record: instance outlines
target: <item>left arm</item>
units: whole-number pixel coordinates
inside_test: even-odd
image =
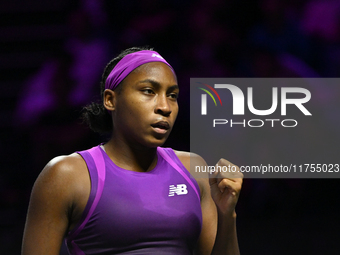
[[[218,218],[218,225],[216,237],[213,249],[211,254],[239,255],[240,254],[237,237],[236,226],[236,214],[235,209],[241,189],[243,180],[243,175],[236,166],[224,159],[220,159],[217,165],[222,166],[232,166],[236,168],[235,172],[228,173],[216,172],[210,176],[209,181],[211,196],[216,205]]]
[[[195,254],[204,255],[216,254],[221,255],[240,255],[237,237],[236,226],[236,218],[235,207],[238,199],[242,184],[242,173],[239,172],[231,177],[229,176],[221,176],[222,173],[216,173],[208,178],[203,178],[197,179],[201,193],[202,225],[202,230],[198,242]],[[181,152],[175,152],[185,167],[189,170],[190,168],[190,159],[192,164],[202,166],[206,166],[206,162],[198,155]],[[223,159],[218,162],[218,165],[232,165],[231,163]]]

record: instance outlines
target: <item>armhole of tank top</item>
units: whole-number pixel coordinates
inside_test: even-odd
[[[98,145],[86,151],[78,152],[84,159],[87,165],[91,180],[91,187],[95,180],[93,179],[97,179],[95,194],[93,200],[88,202],[84,210],[84,214],[81,219],[79,223],[74,229],[70,231],[68,237],[66,238],[66,242],[70,242],[74,250],[80,251],[78,247],[75,247],[74,238],[79,234],[86,224],[92,215],[101,197],[104,186],[106,170],[105,167],[105,162],[101,151]],[[82,153],[87,153],[88,156],[91,157],[94,163],[95,167],[94,167],[97,174],[97,178],[93,178],[93,174],[89,168],[88,163],[84,154]],[[90,200],[92,191],[92,186],[91,191],[89,200]]]
[[[174,151],[170,148],[166,148],[158,147],[158,151],[163,158],[176,170],[180,173],[193,189],[195,192],[197,196],[199,201],[200,201],[200,193],[199,189],[190,178],[190,174],[188,171],[180,161],[179,158],[178,161],[180,162],[177,162],[173,159],[170,157],[178,158],[177,156]],[[173,155],[170,155],[169,152],[172,154],[173,152]],[[185,168],[185,172],[184,170]]]

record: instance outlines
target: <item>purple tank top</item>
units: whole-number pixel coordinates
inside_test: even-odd
[[[67,234],[66,241],[70,254],[75,255],[94,254],[98,255],[105,254],[168,254],[177,255],[192,254],[201,231],[202,217],[199,196],[199,186],[182,164],[172,149],[158,147],[157,152],[158,159],[156,167],[148,172],[135,172],[117,167],[99,145],[89,150],[78,152],[84,159],[87,165],[91,180],[91,189],[90,196],[80,221],[74,229]]]

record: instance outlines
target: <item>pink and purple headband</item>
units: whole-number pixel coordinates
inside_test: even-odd
[[[166,64],[174,71],[170,64],[161,56],[155,51],[146,50],[142,50],[137,52],[131,53],[122,58],[116,65],[110,73],[106,80],[105,85],[105,89],[109,89],[113,90],[122,82],[125,77],[135,69],[140,66],[146,63],[153,62],[162,62]]]

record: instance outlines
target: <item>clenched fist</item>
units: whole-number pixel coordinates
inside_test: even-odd
[[[220,214],[227,216],[233,215],[235,212],[235,208],[238,200],[242,185],[243,179],[243,175],[237,166],[224,159],[220,159],[215,167],[215,171],[211,173],[209,181],[211,190],[211,195],[215,203]]]

